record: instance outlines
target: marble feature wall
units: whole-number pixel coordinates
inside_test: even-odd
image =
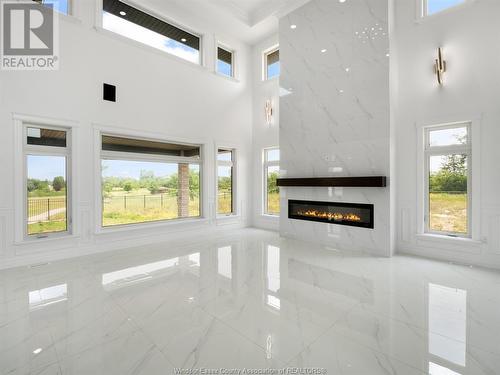
[[[293,93],[280,99],[280,137],[281,159],[280,164],[282,177],[311,177],[384,175],[390,177],[391,161],[391,139],[390,118],[388,0],[351,0],[344,2],[328,0],[314,0],[280,20],[280,50],[281,70],[280,85]],[[336,248],[358,250],[389,256],[393,254],[393,245],[390,222],[390,188],[282,188],[281,201],[280,231],[283,236],[319,242]],[[288,199],[298,199],[362,203],[372,203],[375,207],[375,226],[373,230],[294,220],[288,219],[287,205]]]

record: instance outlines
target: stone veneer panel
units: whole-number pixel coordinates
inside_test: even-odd
[[[330,0],[313,0],[280,20],[280,49],[281,69],[280,86],[292,92],[280,99],[280,125],[281,171],[282,177],[309,177],[390,175],[390,130],[388,0],[350,0],[343,3]],[[281,205],[280,232],[284,236],[319,242],[337,248],[367,251],[373,253],[390,256],[392,252],[390,229],[390,188],[282,188]],[[375,229],[354,228],[288,219],[287,204],[288,199],[298,199],[362,203],[373,203],[375,207]],[[289,27],[293,24],[298,25],[294,30]]]

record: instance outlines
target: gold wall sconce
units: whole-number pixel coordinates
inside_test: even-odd
[[[434,67],[438,82],[439,85],[443,85],[444,79],[443,81],[444,72],[445,74],[447,68],[447,64],[442,55],[442,49],[440,46],[438,49],[438,57],[435,61],[435,63]]]
[[[266,100],[265,107],[265,111],[266,121],[267,125],[271,125],[273,121],[273,111],[272,100],[268,99],[270,100]]]

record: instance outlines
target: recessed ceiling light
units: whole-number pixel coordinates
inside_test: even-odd
[[[340,3],[342,3],[346,2],[346,0],[339,0]]]
[[[388,53],[387,52],[386,57],[390,57],[390,54]]]
[[[185,42],[188,40],[186,38],[182,38],[181,41],[181,42]]]
[[[296,29],[297,27],[297,25],[293,24],[289,27],[292,29]]]
[[[127,13],[125,11],[121,11],[118,13],[122,16],[126,16]]]
[[[323,49],[322,48],[321,53],[323,53],[327,52],[327,49]]]
[[[350,68],[345,68],[345,71],[348,72],[350,71]]]
[[[340,89],[339,92],[340,93],[344,93],[344,90]]]
[[[34,354],[36,355],[42,352],[42,348],[38,348],[34,350],[33,353]]]

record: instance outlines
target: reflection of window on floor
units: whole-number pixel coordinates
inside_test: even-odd
[[[230,279],[232,278],[232,247],[230,246],[225,246],[227,247],[222,247],[218,249],[218,274],[227,278]]]
[[[267,284],[266,286],[268,291],[266,304],[276,310],[280,310],[280,299],[277,295],[280,288],[280,248],[272,245],[268,245],[266,251],[266,280]]]
[[[448,368],[439,365],[432,362],[429,362],[429,375],[463,375],[461,374],[456,372]]]
[[[280,249],[275,246],[268,245],[267,250],[267,289],[273,292],[278,292],[280,285]]]
[[[63,284],[29,292],[29,300],[30,310],[34,310],[46,307],[53,304],[65,301],[67,300],[67,284]]]
[[[450,362],[465,367],[466,363],[466,335],[467,293],[465,290],[457,289],[429,283],[429,353]]]
[[[102,274],[102,284],[106,289],[110,289],[144,281],[149,280],[166,270],[179,265],[179,257],[169,259],[128,268],[108,273]]]
[[[280,299],[272,295],[267,295],[267,305],[277,310],[280,310],[280,306],[281,302]]]
[[[190,262],[190,267],[200,267],[200,253],[193,253],[188,256],[188,258]]]

